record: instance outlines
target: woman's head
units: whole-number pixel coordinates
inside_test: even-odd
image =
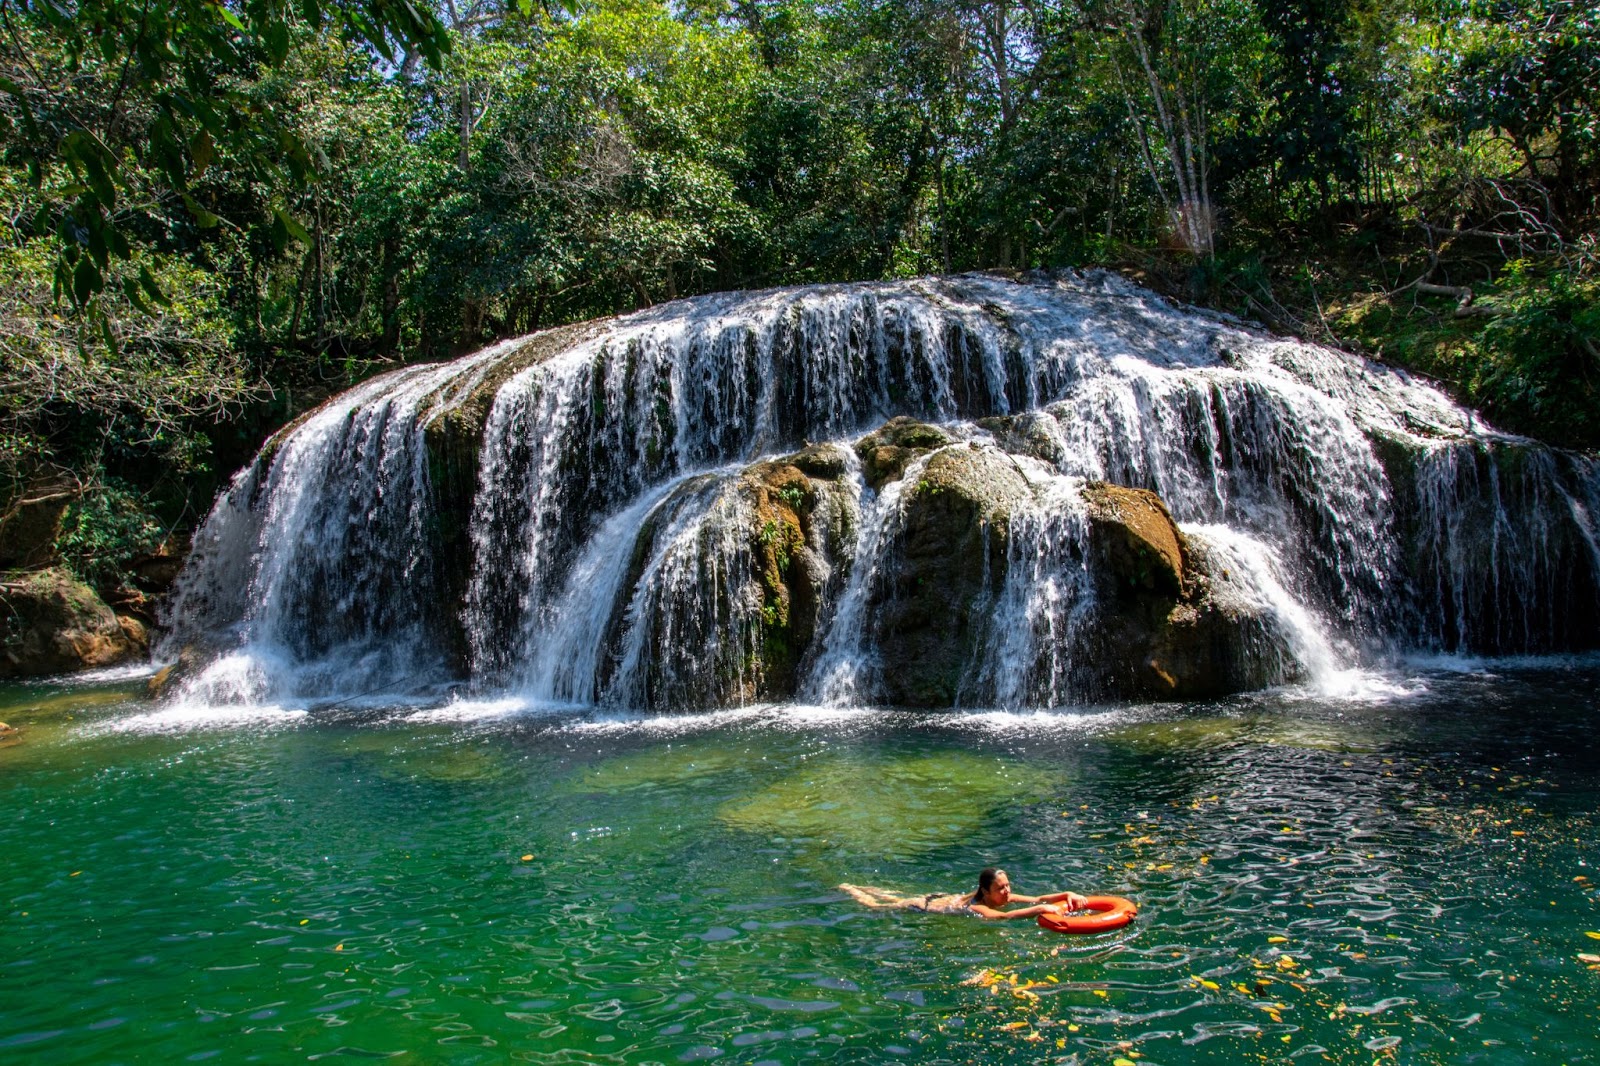
[[[985,868],[980,873],[975,901],[992,906],[1002,906],[1010,899],[1010,890],[1009,877],[1003,869],[995,868]]]

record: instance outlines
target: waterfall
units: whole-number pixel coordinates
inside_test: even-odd
[[[1051,475],[1026,465],[1036,498],[1012,514],[1008,532],[1008,563],[1003,588],[997,598],[985,661],[974,674],[978,684],[967,700],[1015,709],[1029,706],[1050,707],[1073,702],[1087,688],[1081,682],[1081,628],[1094,618],[1095,591],[1088,565],[1088,516],[1081,493],[1082,479]]]
[[[1106,272],[1007,280],[986,275],[712,295],[499,345],[450,364],[407,368],[366,382],[285,430],[229,485],[196,537],[158,655],[193,645],[208,659],[185,692],[200,701],[316,701],[377,688],[420,693],[451,680],[551,703],[682,708],[785,695],[834,705],[885,699],[883,640],[897,624],[945,624],[905,605],[909,536],[927,538],[929,465],[976,462],[975,493],[998,477],[1008,496],[993,515],[979,507],[960,580],[951,579],[964,655],[948,699],[965,705],[1052,706],[1090,698],[1106,680],[1085,657],[1113,604],[1095,571],[1084,485],[1102,482],[1156,493],[1196,554],[1229,571],[1231,609],[1258,619],[1260,655],[1284,660],[1264,675],[1317,679],[1394,651],[1542,652],[1600,644],[1597,462],[1496,432],[1423,381],[1344,353],[1267,335],[1226,317],[1179,307]],[[928,441],[909,445],[867,436],[901,415],[930,424]]]
[[[872,595],[881,580],[881,572],[903,516],[900,504],[906,488],[916,483],[931,456],[922,457],[908,466],[903,477],[886,485],[880,494],[868,489],[857,462],[849,470],[850,484],[861,500],[861,518],[853,550],[850,574],[805,685],[800,695],[807,702],[828,706],[849,706],[872,699],[878,666],[868,627]]]
[[[445,672],[432,619],[438,616],[437,548],[430,527],[432,490],[422,428],[470,389],[509,343],[450,364],[407,368],[375,379],[322,406],[273,443],[224,492],[195,537],[195,548],[174,594],[169,631],[158,653],[171,657],[191,641],[209,644],[228,652],[188,686],[191,698],[212,703],[256,703],[437,679]]]

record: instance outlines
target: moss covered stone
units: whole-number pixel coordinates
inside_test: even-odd
[[[0,677],[24,677],[64,673],[115,665],[146,654],[147,645],[143,626],[130,619],[119,618],[92,589],[59,567],[25,574],[0,586]]]
[[[903,416],[892,419],[877,430],[858,441],[855,446],[868,484],[876,490],[888,482],[897,480],[903,475],[906,465],[919,456],[952,443],[952,438],[936,427]]]

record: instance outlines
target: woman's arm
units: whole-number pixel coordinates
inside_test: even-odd
[[[974,913],[986,919],[995,920],[1030,918],[1046,913],[1059,913],[1062,908],[1055,904],[1041,904],[1010,911],[1003,911],[980,904],[973,904],[969,907]]]
[[[1086,897],[1067,891],[1064,891],[1036,897],[1014,897],[1029,902],[1066,902],[1069,909],[1083,909],[1087,904]]]

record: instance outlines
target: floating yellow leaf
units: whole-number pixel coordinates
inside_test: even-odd
[[[1113,1060],[1113,1066],[1137,1066],[1134,1062],[1124,1057],[1120,1057]]]
[[[1108,992],[1104,990],[1099,989],[1094,990],[1094,994],[1100,997],[1104,998],[1108,998]]]
[[[334,951],[342,951],[343,947],[342,943],[335,946]]]
[[[1016,1021],[1014,1022],[1006,1023],[1000,1026],[1001,1030],[1006,1031],[1012,1031],[1027,1027],[1029,1023],[1024,1021]]]
[[[302,919],[299,923],[299,925],[303,926],[308,924],[309,919]]]
[[[1600,940],[1600,932],[1586,931],[1585,935],[1593,939]]]
[[[533,860],[534,856],[533,854],[526,854],[520,857],[522,862],[528,862]]]
[[[1080,1026],[1076,1024],[1069,1024],[1067,1027],[1069,1032],[1077,1032],[1080,1030]]]
[[[1268,943],[1272,944],[1285,943],[1288,938],[1280,935],[1274,935],[1267,938]]]

